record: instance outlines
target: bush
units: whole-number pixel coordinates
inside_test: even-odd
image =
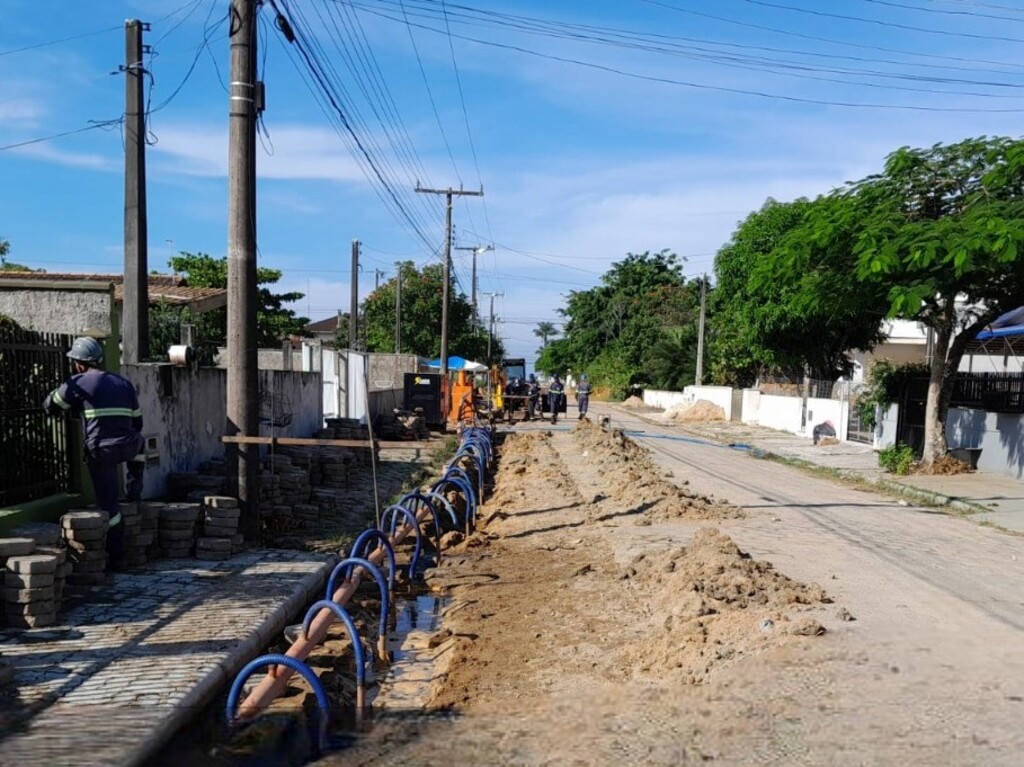
[[[898,475],[907,475],[915,461],[915,453],[911,447],[902,443],[884,448],[879,452],[878,457],[880,467],[889,472]]]

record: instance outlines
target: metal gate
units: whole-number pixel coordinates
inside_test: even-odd
[[[69,456],[70,435],[73,424],[70,418],[46,415],[41,406],[44,397],[68,378],[72,371],[65,354],[74,338],[61,334],[36,332],[0,326],[0,475],[0,508],[71,490],[71,463]]]

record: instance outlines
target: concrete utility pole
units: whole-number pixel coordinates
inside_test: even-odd
[[[494,298],[505,296],[500,292],[483,293],[490,297],[489,325],[487,352],[487,362],[489,366],[491,365],[492,347],[495,320],[494,311]]]
[[[707,275],[703,274],[701,282],[701,299],[699,319],[698,342],[695,382],[698,386],[702,384],[703,372],[703,352],[705,328],[706,302]]]
[[[471,301],[473,309],[474,318],[478,317],[477,290],[477,256],[483,253],[495,249],[490,245],[484,246],[476,245],[478,246],[458,247],[454,248],[457,250],[472,251],[473,255],[472,262],[472,270]]]
[[[125,25],[126,57],[124,68],[126,97],[124,131],[125,160],[124,236],[123,318],[122,325],[123,350],[122,363],[137,364],[149,355],[148,291],[148,244],[145,157],[146,135],[144,100],[144,69],[142,57],[150,49],[142,44],[143,32],[149,30],[149,24],[136,20],[126,20]]]
[[[257,298],[255,220],[255,130],[256,124],[255,91],[256,0],[232,0],[229,13],[230,63],[228,190],[228,322],[227,435],[258,436],[259,399],[256,332]],[[237,493],[243,509],[242,530],[248,539],[259,538],[258,482],[260,473],[257,446],[251,445],[230,445],[228,452],[229,470],[237,480]]]
[[[446,229],[443,294],[442,299],[441,344],[440,357],[442,378],[447,380],[448,372],[448,317],[449,289],[451,265],[452,231],[452,196],[483,196],[483,190],[476,192],[459,189],[428,189],[417,186],[414,190],[418,193],[433,194],[442,194],[446,196]]]
[[[375,291],[379,289],[380,283],[380,278],[386,275],[385,271],[381,269],[374,269],[375,285]]]
[[[400,262],[396,262],[396,280],[395,303],[395,354],[401,353],[401,302],[402,280],[402,266]]]
[[[359,240],[353,240],[351,248],[351,275],[349,331],[349,349],[354,351],[357,345],[358,315],[358,276],[359,266],[360,244]]]

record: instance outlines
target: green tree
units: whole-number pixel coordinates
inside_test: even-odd
[[[831,379],[852,373],[851,350],[869,350],[883,338],[881,329],[883,292],[873,284],[854,291],[849,287],[857,282],[856,263],[851,251],[856,231],[855,223],[835,218],[838,211],[846,209],[844,201],[825,196],[812,201],[802,199],[786,204],[769,199],[761,209],[747,216],[715,258],[717,284],[713,299],[711,366],[713,381],[733,385],[748,386],[761,371],[780,372],[797,377],[807,371],[815,378]]]
[[[544,321],[539,323],[533,331],[534,335],[542,339],[542,349],[548,345],[548,339],[559,334],[557,327],[552,322]]]
[[[35,272],[42,272],[42,269],[36,269],[20,264],[8,261],[7,256],[10,251],[10,243],[5,239],[0,239],[0,272],[26,271]]]
[[[401,276],[401,352],[434,358],[440,356],[440,331],[444,278],[442,264],[430,264],[418,269],[411,261],[399,265]],[[474,316],[472,304],[456,287],[453,280],[449,285],[448,327],[449,335],[448,354],[478,361],[485,359],[487,348],[487,332]],[[366,347],[369,352],[395,352],[395,304],[397,281],[396,275],[367,296],[361,307],[361,323],[365,329]],[[492,341],[492,358],[499,359],[505,354],[500,338]],[[347,347],[347,330],[337,339],[340,347]]]
[[[945,428],[955,378],[967,343],[997,316],[1024,303],[1024,140],[980,137],[924,149],[901,148],[887,157],[883,172],[839,189],[833,196],[842,203],[824,225],[858,229],[853,249],[861,286],[879,286],[885,289],[889,316],[918,321],[930,329],[933,339],[926,410],[923,462],[928,466],[947,452]]]
[[[276,293],[266,286],[276,284],[282,277],[281,270],[259,267],[257,271],[258,294],[257,299],[257,346],[264,348],[277,348],[284,339],[292,335],[305,335],[305,326],[309,324],[309,318],[297,316],[295,311],[285,308],[284,304],[299,300],[305,296],[300,292]],[[151,350],[166,350],[168,342],[177,344],[180,325],[190,322],[196,326],[197,344],[203,351],[225,345],[227,332],[227,309],[223,308],[193,316],[186,309],[164,306],[151,310]],[[183,252],[178,256],[170,258],[169,265],[175,273],[183,273],[189,287],[227,288],[227,258],[216,258],[204,253]]]

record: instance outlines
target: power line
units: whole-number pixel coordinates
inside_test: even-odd
[[[0,146],[0,151],[4,151],[11,150],[43,142],[98,129],[110,129],[123,123],[124,116],[114,119],[99,121],[91,121],[91,124],[80,128],[36,138],[22,141],[16,143]]]
[[[0,51],[0,57],[43,48],[89,37],[108,33],[121,30],[122,26],[115,26],[95,30],[75,35],[16,48],[4,51]]]

